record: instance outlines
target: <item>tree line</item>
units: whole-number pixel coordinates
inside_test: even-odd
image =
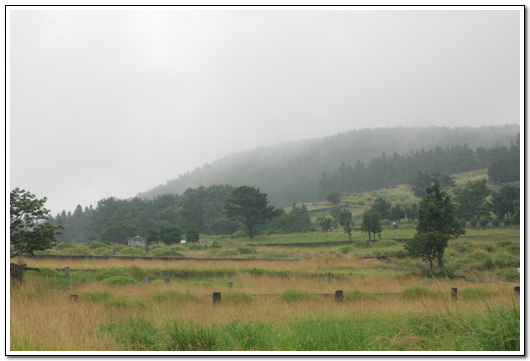
[[[516,141],[511,143],[509,147],[505,146],[498,146],[491,148],[480,147],[475,151],[464,145],[452,145],[445,148],[437,147],[426,151],[423,149],[405,154],[394,154],[388,157],[384,151],[379,157],[371,159],[367,164],[359,160],[353,165],[343,162],[331,178],[327,173],[323,173],[318,183],[318,200],[324,200],[331,190],[345,195],[373,190],[394,185],[409,183],[421,192],[416,196],[424,196],[425,187],[430,185],[435,176],[442,185],[449,180],[447,174],[454,174],[488,167],[488,175],[492,182],[499,184],[520,180],[520,151],[519,136]],[[426,179],[425,174],[432,174],[433,176]]]

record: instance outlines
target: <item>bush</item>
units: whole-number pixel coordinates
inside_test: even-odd
[[[255,252],[252,248],[248,247],[240,247],[242,248],[238,248],[237,251],[238,252],[241,254],[254,254]]]
[[[133,277],[115,276],[117,277],[111,277],[100,281],[100,284],[108,286],[112,286],[131,285],[137,285],[141,284],[132,278]]]
[[[483,265],[482,265],[484,269],[491,269],[495,268],[495,265],[491,258],[490,258],[485,261],[484,261]]]
[[[492,226],[495,227],[499,227],[500,223],[501,223],[499,219],[497,217],[493,217],[491,221]]]
[[[351,246],[343,246],[338,249],[340,253],[346,254],[354,250],[355,249]]]
[[[481,228],[482,226],[482,228],[486,227],[489,222],[488,218],[487,218],[483,216],[484,217],[480,217],[479,222],[478,222]]]
[[[513,222],[511,216],[507,214],[508,215],[505,215],[503,219],[503,223],[505,226],[509,226],[513,224]]]
[[[471,219],[469,223],[470,223],[471,227],[475,228],[478,222],[478,219],[477,221],[476,217],[475,217]]]
[[[401,292],[400,296],[403,298],[408,299],[422,298],[429,297],[435,297],[439,295],[436,292],[421,286],[413,286],[415,287],[410,287]]]

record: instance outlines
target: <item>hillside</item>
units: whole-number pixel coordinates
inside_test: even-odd
[[[243,185],[251,185],[256,186],[269,195],[270,202],[276,206],[287,206],[295,202],[317,201],[319,197],[318,184],[324,172],[331,176],[338,170],[342,163],[353,165],[357,162],[368,162],[374,158],[387,155],[404,155],[423,150],[431,150],[437,147],[443,149],[454,146],[464,146],[473,151],[481,147],[509,146],[517,141],[517,136],[520,131],[519,125],[451,128],[430,126],[409,128],[404,127],[356,130],[316,139],[284,143],[266,147],[260,147],[244,152],[231,154],[211,163],[167,181],[165,185],[161,185],[138,195],[142,199],[151,199],[159,195],[168,193],[181,194],[188,188],[221,184],[236,186]],[[479,169],[485,166],[477,164],[465,170]]]

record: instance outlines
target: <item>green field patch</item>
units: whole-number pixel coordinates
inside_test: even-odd
[[[249,304],[255,301],[255,297],[243,292],[229,292],[227,293],[223,293],[222,297],[222,301],[223,303],[227,302],[228,303],[241,305],[242,304]]]
[[[314,301],[319,299],[318,296],[305,291],[288,290],[283,292],[280,295],[280,300],[284,302],[290,303],[301,302]]]
[[[414,299],[423,298],[434,297],[438,297],[439,294],[436,292],[421,286],[413,286],[415,287],[410,287],[405,289],[405,290],[400,293],[400,297],[404,298],[405,299]]]
[[[459,288],[458,293],[458,297],[460,297],[464,299],[468,299],[481,298],[481,299],[495,296],[498,296],[499,292],[495,290],[489,289],[487,288],[477,287],[475,288],[467,288],[460,290]]]
[[[141,284],[134,279],[134,278],[126,276],[113,276],[115,277],[110,277],[103,280],[99,282],[101,285],[110,286],[134,285],[139,285]]]

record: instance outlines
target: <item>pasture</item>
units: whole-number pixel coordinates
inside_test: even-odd
[[[96,253],[106,251],[97,243],[54,249],[47,254],[84,254],[90,256],[85,259],[21,257],[18,261],[41,271],[27,271],[23,283],[10,286],[10,349],[14,351],[365,351],[519,351],[520,298],[513,288],[519,285],[519,228],[511,227],[477,230],[469,229],[465,236],[450,240],[444,259],[444,271],[426,269],[424,262],[404,257],[402,240],[412,237],[414,229],[406,226],[396,230],[385,229],[381,239],[366,245],[366,234],[355,232],[351,243],[335,243],[349,240],[343,232],[310,232],[302,234],[259,236],[252,240],[216,237],[200,239],[213,244],[207,247],[156,245],[147,257],[132,259],[122,256],[98,258]],[[221,301],[214,305],[213,292],[221,292]],[[335,293],[343,290],[342,302],[336,302]],[[151,255],[157,249],[168,257],[161,258]],[[457,288],[457,299],[452,298],[451,288]]]

